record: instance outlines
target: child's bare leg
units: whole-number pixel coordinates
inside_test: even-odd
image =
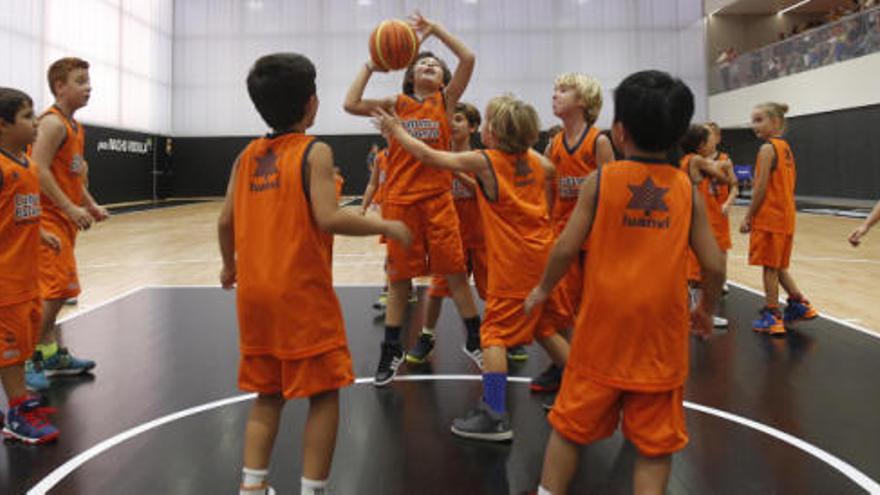
[[[446,279],[448,284],[451,296],[457,308],[460,315],[463,319],[469,319],[479,315],[473,297],[472,292],[468,283],[466,272],[459,273],[446,275]]]
[[[656,457],[647,457],[640,454],[636,458],[634,470],[634,495],[664,495],[671,469],[672,456],[668,455]]]
[[[246,427],[244,447],[244,468],[255,470],[267,470],[271,454],[278,428],[281,414],[286,400],[279,394],[259,394],[252,405]]]
[[[25,383],[25,373],[23,364],[19,364],[0,368],[0,380],[7,398],[10,401],[24,397],[28,394]]]
[[[303,448],[303,477],[313,480],[326,480],[329,476],[337,435],[339,415],[339,396],[338,389],[309,397],[310,405],[307,420],[305,426]]]
[[[401,280],[389,283],[388,290],[387,304],[385,322],[386,326],[397,327],[401,327],[404,319],[410,291],[411,283],[410,279]]]
[[[763,281],[765,296],[765,305],[768,307],[777,307],[779,299],[779,270],[768,267],[763,267]]]
[[[538,342],[545,350],[555,365],[560,368],[564,368],[567,361],[570,348],[569,342],[559,333],[556,333],[551,336],[543,338],[537,338]]]
[[[429,296],[426,311],[426,320],[424,326],[426,328],[433,331],[435,329],[441,313],[443,301],[444,297]]]
[[[508,366],[506,352],[506,348],[502,346],[492,346],[483,349],[484,369],[483,368],[484,373],[501,373],[506,374],[508,371]]]
[[[579,446],[567,440],[554,430],[550,434],[545,454],[541,479],[541,487],[554,495],[565,495],[576,471],[579,458]]]
[[[778,279],[779,277],[779,282],[790,297],[794,299],[800,299],[803,297],[802,293],[796,284],[793,278],[787,269],[783,269],[779,271]]]
[[[39,341],[40,344],[50,344],[58,341],[58,337],[56,321],[58,314],[63,306],[65,299],[47,299],[43,301],[43,308],[41,324],[41,331]]]

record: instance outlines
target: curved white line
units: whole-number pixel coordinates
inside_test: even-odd
[[[222,399],[176,412],[156,419],[125,431],[101,442],[72,458],[54,470],[28,491],[26,495],[44,495],[73,471],[95,457],[120,444],[140,434],[168,423],[213,409],[252,399],[257,395],[252,393]],[[850,464],[812,444],[772,427],[732,413],[684,400],[684,407],[742,425],[766,434],[784,442],[816,458],[837,470],[871,494],[880,494],[880,485],[875,481]],[[475,375],[459,374],[455,375],[399,375],[394,381],[481,381],[482,375]],[[508,377],[508,381],[516,383],[530,383],[530,377]],[[355,384],[371,384],[374,379],[369,376],[355,379]]]

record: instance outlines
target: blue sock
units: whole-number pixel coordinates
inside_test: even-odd
[[[489,407],[493,411],[497,413],[504,413],[506,410],[506,391],[507,373],[485,373],[482,380],[483,386],[483,400]]]

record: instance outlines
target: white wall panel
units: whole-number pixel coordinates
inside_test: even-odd
[[[39,110],[46,107],[54,101],[45,78],[49,64],[62,57],[75,56],[89,61],[93,89],[91,102],[77,116],[86,123],[146,131],[170,133],[172,121],[172,39],[174,8],[171,0],[0,0],[0,46],[6,47],[0,57],[0,83],[22,89],[32,96]]]
[[[310,56],[317,68],[321,109],[313,132],[334,134],[372,132],[368,119],[349,116],[340,110],[349,84],[368,56],[367,42],[370,31],[384,18],[401,18],[417,9],[428,17],[437,20],[466,42],[477,54],[477,70],[463,99],[483,107],[490,97],[509,91],[535,104],[546,127],[556,122],[549,109],[554,78],[563,71],[582,71],[595,75],[602,82],[608,102],[599,122],[605,126],[611,121],[611,90],[626,75],[642,68],[660,68],[693,82],[697,99],[705,99],[705,73],[700,0],[323,0],[284,1],[278,0],[179,0],[175,3],[174,82],[174,132],[183,135],[256,134],[266,130],[248,101],[244,82],[248,68],[260,55],[280,51],[296,51]],[[390,96],[400,91],[402,73],[374,75],[364,94],[369,97]],[[433,38],[425,46],[454,65],[454,56]],[[201,91],[218,96],[219,106],[205,103]],[[208,112],[202,117],[188,112]]]

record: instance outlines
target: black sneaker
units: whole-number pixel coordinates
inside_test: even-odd
[[[522,362],[527,361],[529,357],[527,352],[525,346],[519,345],[507,349],[507,356],[508,360],[516,362]]]
[[[513,432],[510,426],[509,414],[505,413],[497,413],[491,410],[485,403],[481,401],[480,405],[475,409],[467,413],[466,417],[454,419],[451,428],[452,433],[460,437],[486,441],[502,442],[512,440],[513,436]]]
[[[538,376],[532,379],[530,385],[530,391],[538,393],[551,393],[557,391],[560,386],[562,375],[562,369],[553,364],[551,364],[547,369]]]
[[[380,387],[388,385],[396,375],[399,367],[404,359],[404,353],[402,348],[399,343],[393,343],[383,342],[381,345],[381,353],[380,360],[374,380],[374,385]]]
[[[414,347],[406,353],[406,362],[413,364],[424,364],[433,351],[435,344],[435,339],[433,335],[421,333]]]

